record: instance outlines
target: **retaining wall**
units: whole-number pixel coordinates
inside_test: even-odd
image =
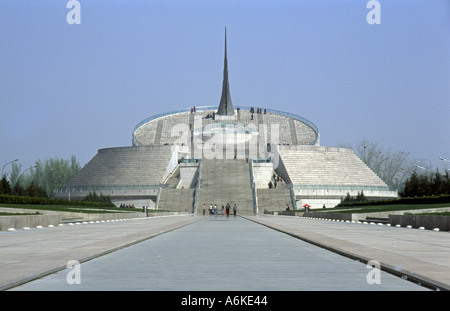
[[[306,213],[305,212],[304,217],[318,218],[331,219],[336,220],[351,221],[352,219],[352,214],[348,213]]]
[[[392,225],[399,225],[403,227],[410,226],[414,228],[418,228],[423,227],[426,229],[433,229],[437,228],[441,231],[450,231],[450,216],[442,216],[420,215],[389,215],[389,223]]]
[[[0,216],[0,231],[5,231],[11,228],[17,229],[22,229],[25,227],[34,228],[38,226],[46,227],[50,225],[56,226],[61,223],[61,215],[24,215],[20,216]]]
[[[403,227],[410,226],[413,228],[418,228],[423,227],[423,228],[432,230],[437,228],[441,231],[450,231],[450,216],[442,216],[420,215],[396,215],[391,214],[387,216],[391,226],[395,226],[399,225]],[[338,220],[349,221],[363,221],[361,214],[339,213],[305,213],[304,217],[308,217],[317,218]],[[363,214],[369,216],[375,217],[376,215]]]

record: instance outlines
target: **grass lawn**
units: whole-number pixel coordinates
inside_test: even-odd
[[[432,209],[439,208],[450,207],[450,203],[440,203],[436,204],[400,204],[384,205],[362,206],[344,207],[324,209],[317,209],[311,210],[311,212],[338,213],[370,213],[374,212],[397,211],[409,210]]]
[[[7,204],[1,203],[0,207],[14,208],[21,209],[39,210],[46,211],[59,211],[70,212],[93,213],[100,213],[123,212],[142,212],[142,209],[132,208],[126,208],[128,209],[113,207],[106,207],[108,208],[102,207],[103,208],[95,207],[84,206],[68,205],[54,205],[24,204]],[[4,215],[3,211],[0,215]]]
[[[16,216],[33,215],[41,215],[43,214],[39,212],[31,213],[21,213],[5,212],[1,212],[0,210],[0,216]]]

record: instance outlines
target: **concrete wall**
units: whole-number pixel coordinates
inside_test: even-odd
[[[433,229],[437,228],[441,231],[450,231],[450,216],[443,216],[421,215],[394,215],[392,214],[388,216],[390,225],[395,226],[399,225],[403,227],[411,226],[413,228],[418,228],[422,227],[425,229],[433,230]],[[363,219],[360,214],[331,213],[322,213],[305,213],[304,216],[307,217],[328,219],[350,221],[362,221]],[[376,217],[376,215],[369,215],[371,216]],[[370,214],[364,214],[364,215],[368,215]]]
[[[270,163],[252,163],[253,167],[253,173],[254,181],[256,188],[268,189],[268,184],[272,177],[273,173],[273,163],[269,162]]]
[[[83,188],[82,187],[78,188],[66,188],[54,194],[56,199],[81,200],[86,196],[95,191],[97,195],[101,194],[106,196],[110,196],[112,199],[117,198],[123,198],[127,197],[129,198],[156,197],[159,191],[158,186],[154,186],[142,187],[119,187],[121,186],[113,187],[91,187],[87,186]]]
[[[339,220],[348,221],[352,221],[352,214],[338,213],[305,213],[304,216],[305,217],[319,218],[328,219]]]
[[[324,203],[326,207],[326,208],[330,208],[334,207],[338,204],[340,203],[340,198],[336,198],[336,199],[324,197],[325,198],[317,198],[313,196],[309,197],[301,198],[296,197],[296,204],[298,209],[301,209],[304,204],[309,204],[311,207],[311,209],[316,209],[323,208]]]
[[[22,229],[25,227],[34,228],[38,226],[46,227],[50,225],[56,226],[61,223],[61,215],[24,215],[20,216],[0,216],[0,231],[5,231],[11,228],[15,228],[17,230]]]
[[[178,188],[195,188],[196,179],[198,170],[198,163],[181,163],[179,164],[180,170],[180,183],[178,184]]]
[[[450,216],[442,216],[420,215],[389,215],[389,223],[392,225],[399,225],[405,227],[409,225],[414,228],[418,228],[423,227],[426,229],[432,229],[439,228],[440,231],[450,231]]]

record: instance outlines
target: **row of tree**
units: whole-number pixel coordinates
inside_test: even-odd
[[[441,174],[438,170],[433,174],[431,169],[425,160],[416,159],[412,159],[409,153],[404,151],[395,151],[384,148],[375,143],[364,140],[355,145],[349,144],[343,144],[339,146],[342,147],[353,149],[356,155],[376,174],[391,188],[397,190],[401,196],[408,196],[413,197],[427,195],[432,195],[449,194],[448,183],[448,170]]]
[[[450,195],[450,178],[448,170],[442,175],[437,169],[434,174],[429,174],[425,173],[419,174],[415,171],[411,174],[411,176],[406,180],[404,188],[399,194],[403,197],[416,197],[427,196],[446,195]]]
[[[365,196],[363,191],[360,192],[359,191],[355,197],[351,197],[350,193],[347,192],[347,194],[345,198],[341,198],[341,200],[340,204],[343,205],[351,203],[355,203],[364,202],[368,201],[366,197]]]
[[[24,170],[23,169],[21,164],[12,163],[12,168],[8,178],[6,174],[3,175],[0,184],[0,194],[7,194],[24,196],[43,197],[53,197],[54,190],[59,187],[63,187],[69,179],[76,175],[81,169],[81,167],[76,157],[72,155],[70,159],[51,158],[44,161],[37,160],[33,166]]]
[[[5,175],[4,174],[0,182],[0,194],[3,194],[19,196],[24,196],[35,197],[48,198],[48,194],[46,192],[43,188],[36,185],[33,181],[26,187],[22,186],[21,184],[17,183],[12,187],[11,186]]]

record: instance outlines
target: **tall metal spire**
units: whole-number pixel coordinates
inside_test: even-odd
[[[225,30],[225,44],[224,63],[223,78],[222,93],[220,102],[217,113],[219,115],[230,115],[228,116],[234,115],[234,109],[232,104],[229,85],[228,74],[227,48],[226,27]]]

